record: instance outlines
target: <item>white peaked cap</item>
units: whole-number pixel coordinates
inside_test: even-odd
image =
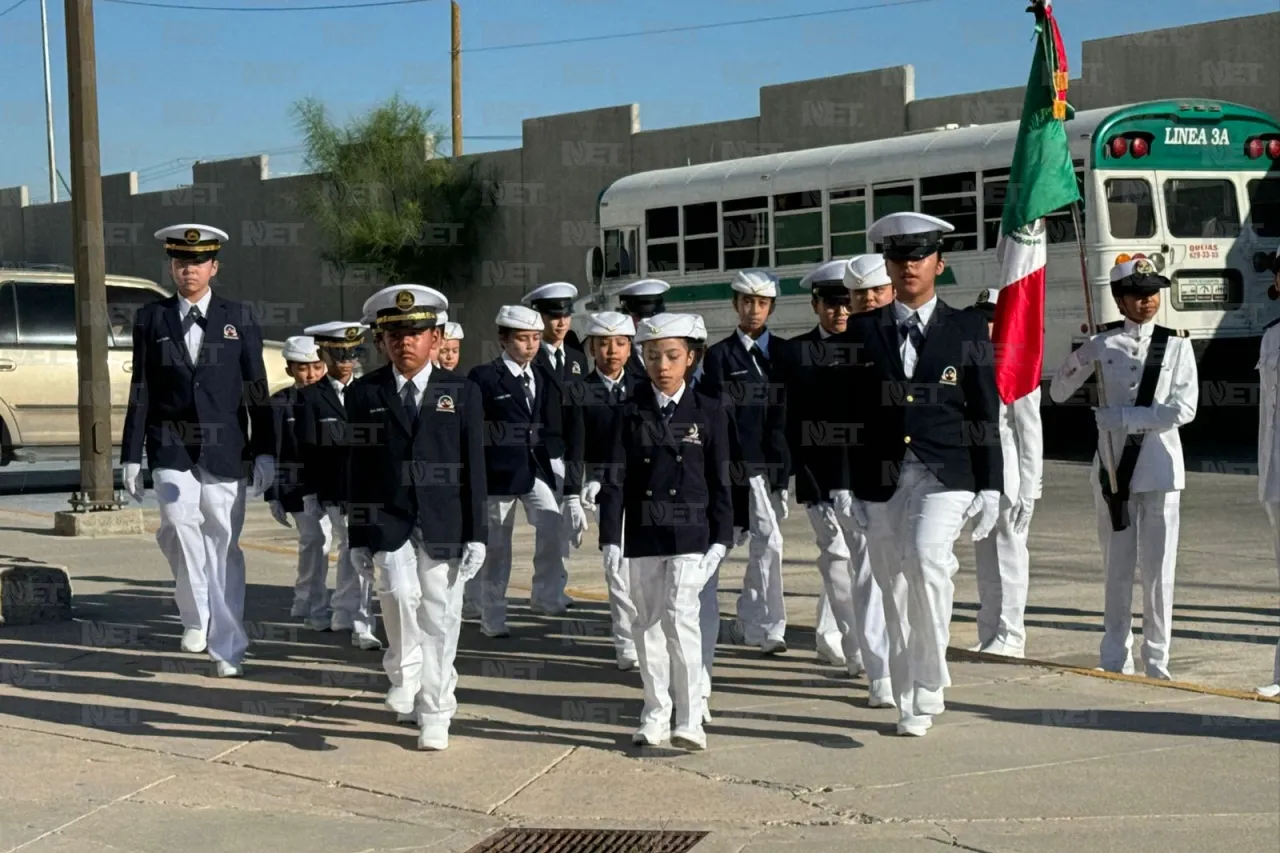
[[[1114,266],[1110,273],[1110,281],[1115,282],[1134,275],[1154,275],[1157,271],[1153,262],[1146,258],[1136,258]]]
[[[618,312],[601,312],[590,315],[586,328],[585,336],[607,337],[618,336],[634,337],[636,333],[635,323],[629,315]]]
[[[495,321],[496,325],[500,327],[524,331],[544,331],[544,324],[541,314],[528,307],[519,305],[505,305],[500,308]]]
[[[825,262],[809,272],[800,282],[800,288],[806,291],[811,290],[814,285],[824,283],[838,283],[843,282],[847,260],[840,259]]]
[[[746,269],[737,272],[731,285],[733,291],[749,295],[776,298],[778,294],[778,277],[769,271],[761,269]]]
[[[853,291],[863,290],[893,284],[888,274],[884,258],[880,255],[860,255],[852,258],[846,263],[843,277],[846,288]]]
[[[671,287],[669,283],[659,279],[643,279],[625,286],[617,291],[616,296],[656,296],[667,292]]]
[[[887,237],[902,236],[936,232],[949,233],[955,230],[953,225],[939,218],[926,214],[914,212],[898,212],[889,214],[875,221],[867,231],[867,240],[872,243],[883,243]]]

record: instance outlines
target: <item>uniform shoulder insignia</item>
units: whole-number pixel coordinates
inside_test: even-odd
[[[1189,332],[1185,329],[1174,329],[1157,325],[1155,328],[1162,329],[1172,337],[1178,337],[1185,338],[1189,337]]]
[[[1110,331],[1122,327],[1124,322],[1123,320],[1102,324],[1099,328],[1099,332]]]

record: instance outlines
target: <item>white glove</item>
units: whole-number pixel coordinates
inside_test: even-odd
[[[852,492],[848,490],[836,490],[829,493],[837,515],[851,520],[858,530],[866,531],[869,526],[869,518],[864,503],[853,496]]]
[[[1000,505],[1000,492],[993,490],[983,490],[977,494],[965,512],[965,520],[977,517],[971,539],[976,542],[984,539],[990,534],[998,520]]]
[[[565,479],[566,467],[563,458],[551,458],[550,463],[553,473],[557,480],[557,491],[560,487]]]
[[[774,520],[770,511],[770,499],[768,487],[763,476],[754,476],[749,479],[749,532],[763,539],[771,536],[774,530]]]
[[[1022,497],[1011,511],[1011,526],[1014,533],[1020,535],[1026,533],[1029,527],[1034,510],[1035,499]]]
[[[1097,426],[1100,431],[1118,431],[1123,430],[1124,426],[1123,411],[1121,407],[1103,407],[1094,409]]]
[[[717,543],[712,545],[703,557],[699,566],[702,577],[709,579],[725,556],[726,550],[722,544]]]
[[[475,577],[479,572],[484,563],[486,554],[486,545],[478,542],[467,542],[464,547],[459,569],[459,581],[464,583]]]
[[[1095,340],[1091,338],[1084,341],[1081,346],[1074,350],[1069,357],[1074,360],[1074,365],[1076,369],[1085,369],[1092,370],[1092,363],[1097,357],[1097,344]]]
[[[255,457],[254,462],[251,493],[254,497],[261,496],[275,481],[275,460],[271,456],[263,454]]]
[[[583,535],[589,525],[579,496],[572,495],[566,498],[566,505],[572,526],[572,537],[571,542],[574,548],[580,548],[583,540]]]
[[[774,492],[776,499],[779,517],[783,521],[787,520],[790,514],[788,490],[784,488]]]
[[[122,483],[125,490],[136,502],[141,503],[143,499],[144,489],[141,467],[140,463],[124,463],[122,467]]]
[[[292,527],[285,509],[280,501],[270,501],[269,506],[271,514],[274,520],[285,527]]]
[[[303,497],[303,510],[306,514],[316,518],[324,517],[325,513],[321,507],[316,494],[310,494]]]
[[[748,530],[740,527],[734,527],[734,548],[741,547],[747,543],[750,535]]]
[[[580,493],[580,501],[583,506],[591,508],[594,513],[596,511],[597,497],[601,489],[601,483],[597,481],[589,481],[583,487]]]
[[[603,559],[603,567],[607,578],[620,573],[622,560],[622,554],[620,545],[606,545],[602,547]]]

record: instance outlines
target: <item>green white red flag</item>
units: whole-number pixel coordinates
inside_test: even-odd
[[[1004,206],[997,251],[1002,273],[1002,286],[998,298],[992,337],[996,353],[996,377],[1001,399],[1008,404],[1038,388],[1043,364],[1045,280],[1048,241],[1043,217],[1080,199],[1065,126],[1070,110],[1066,100],[1068,75],[1066,54],[1050,0],[1035,0],[1028,10],[1036,16],[1036,50],[1030,73]]]

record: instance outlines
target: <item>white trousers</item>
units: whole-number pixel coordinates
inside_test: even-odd
[[[718,567],[705,582],[699,595],[699,623],[701,639],[703,677],[701,694],[705,702],[711,695],[713,663],[720,630],[720,610],[718,596],[719,567]],[[651,633],[642,636],[641,641],[654,644]]]
[[[815,634],[819,637],[826,640],[831,647],[842,647],[842,639],[838,623],[832,610],[825,585],[820,590],[816,604],[815,627]]]
[[[638,635],[645,634],[647,640],[636,644],[643,684],[644,700],[641,722],[665,724],[670,721],[674,699],[675,725],[679,728],[701,725],[703,706],[703,682],[702,639],[700,625],[700,598],[706,580],[700,567],[703,554],[683,554],[669,557],[634,557],[629,559],[631,590],[637,613],[634,629]],[[646,633],[660,624],[665,644],[665,656],[654,652],[661,643]]]
[[[1172,625],[1175,571],[1180,521],[1180,491],[1156,491],[1131,494],[1128,506],[1130,525],[1123,531],[1112,531],[1110,516],[1099,485],[1094,485],[1099,539],[1105,574],[1104,633],[1100,648],[1101,668],[1118,673],[1132,660],[1132,610],[1135,573],[1140,570],[1143,596],[1143,639],[1141,653],[1148,674],[1167,669]]]
[[[1276,556],[1278,574],[1280,571],[1280,503],[1268,503],[1264,505],[1271,524],[1273,536],[1273,544]],[[1278,642],[1276,650],[1273,674],[1273,683],[1280,684],[1280,642]]]
[[[881,592],[872,573],[867,539],[861,531],[844,528],[833,506],[827,502],[806,506],[819,551],[818,568],[823,581],[824,600],[828,603],[836,629],[836,638],[850,668],[860,659],[871,681],[889,676],[889,638]]]
[[[507,601],[506,594],[512,567],[512,538],[517,502],[523,505],[528,523],[534,527],[535,537],[531,602],[550,609],[556,609],[564,604],[567,574],[562,546],[562,520],[559,500],[548,483],[536,478],[534,488],[520,497],[489,497],[487,503],[489,531],[485,562],[479,574],[468,585],[467,599],[479,603],[482,625],[488,629],[505,626]]]
[[[767,537],[760,537],[752,533],[749,538],[747,564],[742,583],[742,590],[737,602],[737,617],[741,624],[745,643],[757,646],[766,639],[783,640],[785,635],[786,620],[782,572],[783,540],[779,523],[780,512],[779,495],[770,492],[766,501],[756,489],[750,489],[749,510],[751,518],[766,517],[773,532]]]
[[[382,664],[392,685],[416,691],[416,711],[419,726],[448,725],[457,709],[455,694],[457,675],[454,665],[460,632],[463,583],[458,582],[458,561],[437,561],[428,555],[414,536],[395,552],[379,552],[374,555],[377,593],[381,602],[388,643]]]
[[[965,522],[964,514],[974,497],[972,492],[947,489],[922,463],[909,457],[904,461],[896,490],[888,502],[866,504],[869,522],[867,535],[872,573],[880,588],[889,638],[889,671],[902,725],[928,721],[928,716],[915,714],[915,688],[934,691],[951,685],[946,657],[954,592],[953,577],[959,565],[952,548]]]
[[[290,513],[298,533],[298,562],[292,613],[299,617],[317,621],[325,621],[329,619],[327,584],[328,558],[332,544],[332,523],[328,515],[316,516],[303,512]]]
[[[349,556],[346,520],[340,507],[327,507],[322,516],[313,516],[304,512],[292,514],[299,533],[299,562],[293,613],[316,621],[331,620],[331,630],[373,633],[376,629],[376,617],[373,612],[374,579],[372,574],[364,575],[357,571]],[[331,598],[327,592],[328,559],[336,539],[338,549],[337,560],[336,586]]]
[[[245,568],[237,537],[243,525],[246,488],[244,481],[217,477],[197,467],[187,471],[160,468],[151,471],[160,513],[160,525],[155,538],[175,578],[175,597],[184,629],[206,630],[208,652],[213,659],[239,665],[249,644],[243,621],[245,589]]]
[[[1012,504],[1002,494],[999,518],[991,534],[975,543],[976,572],[980,607],[976,618],[979,644],[985,645],[995,640],[1019,649],[1025,648],[1025,630],[1024,617],[1029,581],[1028,530],[1019,535],[1013,531],[1011,523]]]

